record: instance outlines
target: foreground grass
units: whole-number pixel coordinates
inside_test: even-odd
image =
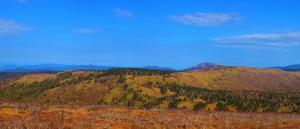
[[[2,103],[0,106],[0,128],[3,129],[300,129],[300,114],[290,114],[268,113],[242,113],[220,112],[205,112],[199,111],[199,112],[179,110],[175,111],[169,110],[144,110],[138,109],[98,107],[89,106],[59,107],[49,106],[49,107],[33,105],[23,104]]]

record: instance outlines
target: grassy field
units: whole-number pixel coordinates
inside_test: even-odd
[[[61,107],[49,106],[40,106],[32,104],[2,103],[0,109],[0,128],[3,129],[300,129],[300,114],[296,114],[290,113],[291,114],[271,113],[244,113],[222,112],[212,112],[180,110],[162,110],[154,109],[150,110],[108,107],[86,106]]]

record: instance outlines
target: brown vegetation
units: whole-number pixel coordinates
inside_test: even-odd
[[[174,110],[145,110],[137,109],[119,108],[97,107],[90,106],[88,107],[80,106],[82,107],[62,107],[62,108],[53,106],[49,107],[44,107],[31,104],[2,103],[0,110],[0,128],[7,129],[86,129],[300,129],[300,114],[261,113],[240,113],[218,112],[198,112],[182,110],[172,111]]]
[[[108,105],[128,107],[150,108],[203,110],[214,111],[228,111],[271,112],[300,112],[300,76],[296,73],[286,72],[278,70],[249,68],[245,67],[223,67],[207,70],[179,72],[171,71],[153,70],[128,68],[118,69],[112,69],[101,71],[68,71],[59,73],[47,74],[37,73],[39,74],[28,74],[20,77],[0,80],[0,100],[9,100],[12,102],[24,102],[55,105],[59,104],[70,105]]]

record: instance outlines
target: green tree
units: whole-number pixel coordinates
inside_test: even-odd
[[[160,93],[164,95],[165,93],[166,95],[167,89],[166,87],[160,87]]]
[[[222,102],[218,102],[216,106],[217,106],[217,110],[220,111],[226,111],[227,109],[227,105],[226,104]]]

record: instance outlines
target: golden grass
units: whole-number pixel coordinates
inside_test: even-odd
[[[80,104],[95,103],[99,102],[99,101],[104,94],[104,93],[108,91],[109,88],[108,87],[98,83],[93,82],[87,83],[84,82],[79,84],[74,85],[70,85],[62,87],[58,87],[51,89],[46,92],[45,96],[40,96],[42,97],[38,99],[47,100],[51,102],[49,103],[56,103],[56,104],[62,100],[59,99],[65,99],[62,101],[67,102],[69,102],[69,104]]]
[[[101,129],[105,128],[116,129],[300,129],[300,114],[261,113],[241,113],[219,112],[206,112],[200,111],[200,112],[180,110],[175,111],[169,110],[147,110],[135,109],[119,108],[97,107],[92,106],[86,107],[65,107],[61,108],[57,107],[43,107],[31,105],[25,105],[21,106],[17,104],[2,104],[0,108],[0,128],[7,128],[11,129],[24,128],[37,129],[41,128],[46,129],[54,129],[69,128],[74,129]]]
[[[162,109],[168,109],[169,107],[169,102],[167,101],[163,101],[160,105],[159,104],[157,108]]]
[[[217,106],[216,106],[215,102],[214,104],[207,104],[207,106],[205,108],[206,111],[216,111]]]
[[[174,73],[172,77],[178,78],[180,85],[186,85],[211,89],[237,90],[248,90],[277,91],[281,92],[285,91],[289,89],[293,89],[300,92],[300,88],[295,86],[300,85],[299,78],[300,74],[296,72],[296,73],[287,72],[278,70],[268,69],[260,69],[245,67],[237,67],[233,68],[225,68],[217,69],[202,71],[196,71],[184,72]]]
[[[117,87],[113,88],[111,91],[110,89],[109,95],[108,93],[105,97],[104,95],[104,102],[110,104],[112,101],[114,97],[116,97],[121,96],[123,91],[122,87]]]
[[[42,74],[32,74],[23,76],[17,80],[16,79],[16,83],[30,83],[37,82],[41,82],[48,79],[52,79],[56,78],[56,75],[54,74],[48,74],[44,73]]]
[[[177,108],[182,109],[187,109],[192,110],[194,105],[194,103],[189,101],[185,101],[180,103],[177,105]]]
[[[139,87],[139,89],[143,92],[140,92],[144,95],[151,96],[149,97],[154,97],[158,98],[162,96],[160,92],[160,89],[158,88],[151,88]]]
[[[75,71],[71,73],[73,74],[72,75],[78,76],[82,76],[87,75],[93,72],[87,71]]]

